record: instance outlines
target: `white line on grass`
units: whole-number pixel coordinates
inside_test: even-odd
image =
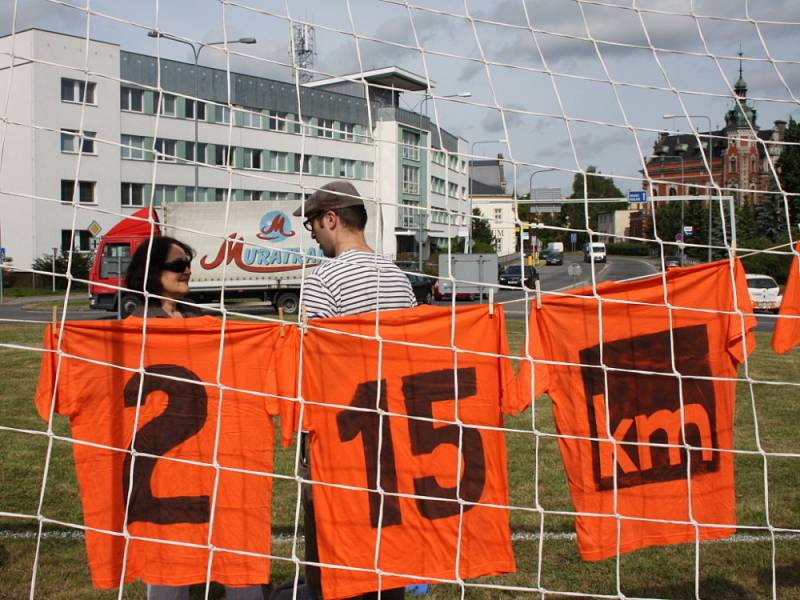
[[[705,541],[701,543],[758,543],[771,541],[770,535],[734,534],[730,537],[718,540]],[[48,531],[41,534],[42,539],[82,539],[85,534],[81,531],[72,530],[70,531]],[[36,531],[24,531],[0,530],[0,539],[34,539],[38,536]],[[544,540],[576,540],[576,534],[569,532],[561,532],[559,533],[544,533]],[[512,534],[512,541],[531,541],[540,539],[539,533],[518,532]],[[794,533],[776,533],[774,537],[778,540],[800,540],[800,534]],[[289,542],[293,540],[293,536],[285,534],[279,534],[272,536],[272,542]],[[303,536],[299,536],[299,540],[303,541]]]

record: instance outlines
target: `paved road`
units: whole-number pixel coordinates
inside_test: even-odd
[[[542,290],[547,291],[559,291],[591,284],[593,274],[598,283],[605,281],[618,281],[655,274],[659,271],[653,262],[641,258],[613,256],[609,258],[607,263],[586,264],[582,262],[582,255],[566,255],[564,265],[556,266],[544,266],[539,270]],[[51,312],[47,310],[28,310],[23,307],[35,302],[63,301],[62,297],[45,296],[30,298],[6,298],[6,302],[0,306],[0,323],[6,320],[23,321],[50,322]],[[521,290],[503,289],[495,295],[495,301],[504,303],[507,316],[511,319],[523,319],[525,312],[525,293]],[[73,311],[67,311],[67,319],[72,320],[116,319],[116,314],[103,311]],[[774,327],[774,316],[759,316],[757,331],[771,332]],[[257,314],[273,313],[271,308],[259,304],[248,308],[238,308],[242,312]],[[579,267],[580,275],[569,275],[570,265],[574,265],[573,274]],[[436,304],[446,305],[450,302],[437,302]],[[59,306],[58,313],[60,319],[62,312]],[[529,293],[528,301],[532,300]]]

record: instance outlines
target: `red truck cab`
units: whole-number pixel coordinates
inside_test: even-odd
[[[124,277],[132,256],[141,244],[147,241],[152,235],[160,235],[157,212],[150,208],[144,208],[123,219],[108,231],[99,242],[89,276],[90,308],[95,309],[113,311],[119,310],[128,315],[139,301],[139,297],[125,293],[125,281]]]

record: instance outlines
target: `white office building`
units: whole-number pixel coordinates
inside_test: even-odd
[[[428,93],[426,80],[396,67],[307,84],[298,90],[293,84],[226,71],[129,52],[112,43],[91,40],[87,52],[86,39],[32,28],[0,39],[0,93],[10,90],[4,124],[0,124],[0,243],[17,269],[27,269],[36,258],[70,246],[89,253],[98,238],[124,216],[152,203],[226,200],[229,192],[233,201],[300,199],[333,179],[350,179],[364,198],[381,203],[380,251],[391,258],[407,253],[428,255],[433,245],[444,245],[464,227],[467,208],[467,142],[446,132],[439,135],[426,116],[398,108],[403,91]]]

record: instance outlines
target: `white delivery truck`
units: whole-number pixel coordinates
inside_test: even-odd
[[[299,201],[231,202],[229,210],[225,203],[170,203],[155,209],[143,209],[118,223],[100,240],[90,275],[90,304],[92,308],[109,310],[129,314],[141,301],[141,295],[121,293],[115,286],[124,286],[124,275],[133,253],[153,235],[165,235],[181,240],[194,249],[189,299],[199,302],[219,302],[223,288],[227,299],[242,297],[257,297],[290,314],[298,312],[303,268],[314,269],[322,259],[322,251],[302,225],[302,219],[291,214],[299,206]],[[375,207],[368,205],[367,239],[375,240]]]

